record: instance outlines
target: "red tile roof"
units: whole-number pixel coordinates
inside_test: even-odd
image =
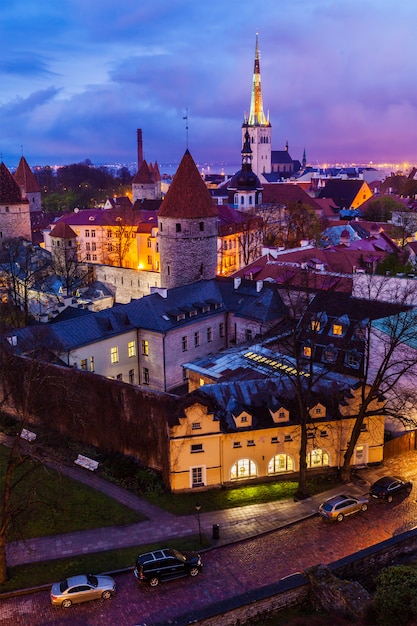
[[[51,237],[56,237],[64,239],[75,239],[77,236],[73,229],[65,222],[58,222],[51,231],[50,234]]]
[[[262,199],[262,203],[270,203],[286,205],[289,203],[300,202],[312,207],[314,210],[321,211],[322,207],[298,185],[289,183],[278,183],[276,184],[264,184],[263,188]]]
[[[187,149],[179,165],[178,169],[163,201],[159,210],[159,217],[189,218],[190,219],[195,218],[216,217],[218,214],[218,210],[192,158],[190,153]]]
[[[19,186],[24,188],[26,194],[29,193],[39,193],[41,189],[35,177],[25,158],[22,156],[19,163],[18,167],[14,175],[15,180]]]
[[[2,161],[0,164],[0,204],[16,204],[29,203],[25,198],[23,201],[19,185],[3,162]]]
[[[133,179],[132,184],[153,184],[154,182],[151,172],[146,160],[143,160],[138,171]]]

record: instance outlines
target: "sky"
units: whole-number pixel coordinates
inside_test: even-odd
[[[283,150],[287,140],[291,157],[301,160],[305,148],[308,164],[342,163],[417,163],[416,0],[366,0],[209,0],[122,0],[14,0],[0,5],[0,157],[10,169],[16,167],[22,154],[31,166],[78,163],[89,159],[96,165],[115,163],[128,164],[137,161],[136,129],[142,128],[145,160],[162,164],[179,163],[187,147],[199,167],[209,164],[239,164],[241,159],[241,125],[250,105],[256,35],[258,31],[264,112],[269,114],[272,127],[272,149]]]

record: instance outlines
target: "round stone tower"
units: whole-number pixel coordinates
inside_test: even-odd
[[[158,233],[160,257],[161,286],[169,289],[191,283],[201,279],[210,279],[216,277],[217,261],[217,233],[218,211],[202,178],[187,148],[158,213]]]

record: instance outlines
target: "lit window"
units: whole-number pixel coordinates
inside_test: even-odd
[[[150,355],[149,354],[149,344],[148,340],[142,340],[142,354],[146,356]]]
[[[111,361],[111,363],[117,363],[119,362],[118,351],[118,347],[112,347],[110,351]]]
[[[136,355],[136,351],[135,342],[133,341],[129,342],[128,343],[128,357],[133,357]]]
[[[334,323],[332,329],[332,334],[334,335],[341,336],[343,333],[343,329],[342,325]]]
[[[329,464],[329,457],[328,453],[321,449],[313,449],[307,456],[307,467],[311,467],[328,466]]]
[[[311,323],[311,330],[314,332],[319,332],[320,330],[320,321],[316,320],[312,320]]]
[[[303,356],[306,358],[311,358],[312,352],[311,346],[306,345],[306,346],[303,347]]]
[[[252,478],[257,476],[257,471],[256,464],[251,459],[245,458],[236,462],[232,467],[230,475],[230,479],[233,480]]]
[[[268,473],[269,475],[278,473],[283,472],[289,472],[294,471],[294,463],[293,458],[288,455],[284,454],[278,454],[271,458],[268,464]]]
[[[83,370],[87,370],[87,359],[81,359],[80,364],[80,369]]]
[[[90,358],[90,371],[94,372],[94,358],[92,355]]]

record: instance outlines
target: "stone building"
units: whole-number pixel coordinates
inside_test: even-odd
[[[25,158],[22,155],[17,169],[14,175],[14,179],[18,184],[21,191],[22,198],[26,198],[28,200],[31,213],[32,212],[37,211],[41,211],[41,189],[34,175]]]
[[[28,200],[22,197],[22,193],[18,184],[4,163],[0,162],[0,242],[7,239],[19,237],[31,241],[30,205]]]

